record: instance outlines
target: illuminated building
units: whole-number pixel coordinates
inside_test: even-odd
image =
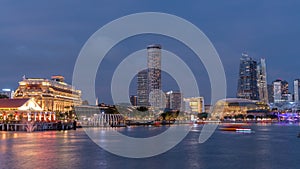
[[[170,92],[166,92],[166,108],[172,109],[175,110],[182,110],[182,103],[183,99],[182,98],[182,94],[180,92],[176,91],[168,91]]]
[[[257,83],[257,62],[250,57],[246,53],[242,53],[242,58],[240,58],[239,77],[238,82],[237,97],[240,98],[255,100],[258,100],[259,98],[258,88]]]
[[[137,80],[137,106],[141,106],[146,107],[149,105],[149,100],[148,83],[148,70],[143,70],[139,72],[138,71]]]
[[[23,78],[23,80],[19,82],[19,86],[15,93],[14,98],[33,98],[35,102],[39,104],[39,105],[44,111],[59,112],[65,112],[71,110],[73,106],[81,105],[81,91],[76,89],[72,86],[64,82],[64,76],[52,76],[51,80],[47,79],[37,78]]]
[[[274,103],[278,103],[284,101],[291,101],[291,95],[288,90],[288,82],[284,80],[278,79],[274,81],[273,82],[274,99]]]
[[[7,96],[9,98],[13,98],[14,92],[13,90],[9,89],[2,89],[2,91],[0,91],[0,94],[3,95]]]
[[[214,106],[212,114],[212,116],[216,116],[214,115],[217,114],[221,120],[230,117],[230,118],[240,116],[245,117],[245,118],[250,115],[255,116],[265,116],[268,112],[270,108],[266,103],[253,100],[237,98],[226,98],[228,99],[223,99],[218,101]]]
[[[136,95],[131,95],[130,98],[130,102],[132,106],[137,106],[137,102],[138,98]]]
[[[299,102],[299,98],[300,84],[300,79],[295,79],[294,82],[294,102]]]
[[[261,59],[259,64],[257,66],[257,81],[259,97],[259,100],[262,102],[268,103],[268,96],[267,81],[266,66],[265,59]]]
[[[147,61],[148,69],[148,84],[149,102],[153,108],[160,108],[165,107],[165,105],[163,105],[162,95],[164,94],[161,91],[161,45],[155,44],[153,45],[149,45],[147,48],[148,57]]]
[[[23,98],[19,99],[0,99],[0,121],[4,120],[4,121],[8,120],[9,121],[19,121],[23,119],[27,120],[28,121],[32,121],[30,120],[36,121],[49,120],[47,121],[55,120],[56,116],[55,113],[48,112],[42,112],[42,108],[35,102],[33,98]]]
[[[267,86],[268,94],[268,99],[269,103],[274,103],[274,92],[273,85],[272,84],[268,84]]]
[[[185,112],[190,113],[201,113],[205,111],[204,106],[204,98],[202,97],[191,97],[189,98],[185,98],[183,99],[185,104]]]

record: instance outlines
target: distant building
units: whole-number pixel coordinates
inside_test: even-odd
[[[268,93],[268,103],[274,103],[274,93],[273,84],[269,84],[267,85]]]
[[[299,94],[300,88],[300,79],[295,79],[294,82],[294,100],[295,102],[299,102],[299,98],[300,98]]]
[[[137,80],[137,106],[142,106],[146,107],[149,106],[149,100],[148,83],[148,70],[143,70],[139,72],[138,71]]]
[[[238,82],[237,97],[240,98],[255,100],[258,100],[259,98],[258,88],[257,83],[257,62],[250,57],[249,57],[247,53],[243,53],[242,56],[242,58],[240,58],[239,77]]]
[[[147,46],[148,60],[147,58],[148,72],[148,84],[149,100],[150,105],[155,108],[161,108],[166,106],[162,104],[163,102],[162,94],[164,94],[161,91],[161,49],[162,49],[161,45],[157,44],[153,44],[155,45],[151,45]]]
[[[253,100],[237,98],[227,98],[225,99],[219,100],[215,105],[212,114],[212,116],[217,117],[220,119],[233,118],[238,116],[242,116],[246,118],[250,116],[248,115],[255,116],[259,116],[259,117],[267,115],[267,114],[270,109],[269,105],[268,104]]]
[[[137,106],[138,98],[136,95],[131,95],[130,97],[130,101],[132,106]]]
[[[282,101],[282,89],[281,80],[277,80],[273,82],[273,89],[274,99],[274,103],[277,103]]]
[[[9,98],[13,98],[14,92],[13,90],[9,89],[2,89],[0,92],[0,94],[8,97]]]
[[[204,112],[208,113],[212,110],[213,106],[211,105],[204,105],[205,111]]]
[[[274,103],[277,103],[285,101],[291,101],[292,96],[291,95],[289,92],[288,87],[288,82],[284,80],[278,79],[274,81],[273,80],[273,85],[274,99]]]
[[[267,79],[266,66],[265,59],[260,59],[260,61],[258,65],[257,66],[257,83],[258,87],[259,99],[261,102],[268,103],[268,94],[267,83]]]
[[[71,110],[73,106],[81,105],[81,91],[76,89],[72,86],[64,82],[64,76],[52,76],[52,80],[40,78],[25,78],[19,82],[19,86],[14,95],[14,98],[33,98],[36,103],[45,111],[58,112],[65,112]]]
[[[185,104],[185,112],[190,113],[201,113],[205,111],[204,104],[204,98],[202,97],[191,97],[189,98],[185,98],[183,99]]]
[[[166,92],[166,108],[176,110],[180,110],[178,111],[182,110],[182,103],[183,101],[181,92],[177,91],[168,91],[170,92]]]

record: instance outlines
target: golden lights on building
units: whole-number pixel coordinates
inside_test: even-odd
[[[23,78],[23,80],[19,82],[19,86],[14,95],[14,98],[33,98],[35,102],[39,104],[39,105],[44,111],[59,112],[65,112],[71,110],[73,106],[81,105],[81,91],[76,89],[72,86],[64,82],[64,76],[52,76],[51,79],[52,80],[40,78]]]
[[[249,115],[266,115],[270,108],[266,103],[253,100],[237,98],[226,98],[228,99],[223,99],[218,101],[214,106],[213,108],[212,117],[223,119],[227,117],[241,116],[246,117]]]
[[[185,111],[188,113],[200,113],[204,112],[205,108],[204,110],[204,98],[202,97],[192,97],[188,98],[185,98],[183,99],[185,103]]]

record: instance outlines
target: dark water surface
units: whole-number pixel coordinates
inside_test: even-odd
[[[88,138],[83,129],[72,131],[56,131],[25,133],[26,132],[0,132],[0,168],[7,169],[27,169],[31,168],[35,169],[39,168],[50,169],[60,168],[77,169],[91,169],[95,168],[104,169],[108,168],[111,169],[157,169],[161,168],[166,169],[187,169],[191,168],[204,169],[296,169],[300,168],[300,138],[296,138],[300,131],[300,127],[296,125],[277,125],[261,126],[254,125],[250,126],[256,133],[246,134],[231,132],[226,132],[217,130],[209,140],[202,144],[198,144],[198,139],[202,126],[194,127],[185,139],[174,148],[165,153],[155,157],[140,159],[133,159],[116,156],[105,151]],[[135,127],[118,129],[127,135],[137,137],[144,137],[148,135],[153,135],[165,129],[157,127]],[[111,129],[102,129],[105,130],[113,130]]]

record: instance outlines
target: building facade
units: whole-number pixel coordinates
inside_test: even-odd
[[[36,103],[45,111],[56,112],[65,112],[71,110],[73,106],[81,105],[81,91],[76,89],[72,86],[64,82],[64,76],[52,76],[51,80],[47,79],[39,78],[25,78],[19,82],[19,86],[14,95],[14,98],[33,98]]]
[[[265,103],[253,100],[237,98],[228,98],[220,100],[215,104],[212,114],[213,117],[217,117],[222,120],[227,118],[228,117],[232,118],[236,116],[243,115],[241,116],[246,117],[249,115],[255,115],[263,116],[267,115],[267,114],[270,109],[270,107]]]
[[[161,45],[155,44],[154,45],[150,45],[147,47],[147,51],[148,57],[147,56],[148,76],[148,85],[149,101],[150,105],[155,108],[161,108],[166,106],[164,105],[163,104],[163,97],[162,99],[163,94],[161,90],[161,49],[162,49]]]
[[[138,97],[135,95],[131,95],[130,98],[130,102],[132,106],[137,106]]]
[[[267,81],[266,64],[265,59],[262,58],[257,66],[257,83],[258,87],[259,99],[261,102],[268,103],[268,94]]]
[[[240,58],[239,77],[238,81],[237,98],[241,98],[254,100],[258,100],[259,98],[258,88],[257,81],[257,62],[250,57],[249,57],[247,53],[243,53],[242,56],[242,58]]]
[[[282,101],[282,89],[281,80],[277,80],[273,82],[273,87],[274,99],[274,103],[277,103]]]
[[[269,84],[267,85],[268,93],[268,102],[270,103],[274,103],[274,93],[273,84]]]
[[[300,84],[300,79],[295,79],[294,82],[294,102],[299,102],[299,98]]]
[[[204,104],[204,98],[202,97],[191,97],[189,98],[185,98],[183,99],[185,104],[185,112],[188,113],[201,113],[205,111]]]
[[[170,92],[166,92],[166,108],[176,110],[180,110],[178,111],[182,110],[182,101],[183,103],[182,94],[178,91],[168,91]]]
[[[148,83],[148,70],[146,69],[147,70],[143,70],[139,72],[138,71],[137,80],[137,106],[141,106],[146,107],[149,105],[149,100]]]
[[[273,80],[273,85],[274,99],[274,103],[277,103],[287,101],[292,101],[292,96],[289,92],[288,88],[289,88],[288,82],[284,80],[278,79],[274,81]]]
[[[14,95],[14,91],[10,89],[3,89],[0,91],[0,95],[6,96],[6,97],[11,99],[11,97],[12,99]]]

